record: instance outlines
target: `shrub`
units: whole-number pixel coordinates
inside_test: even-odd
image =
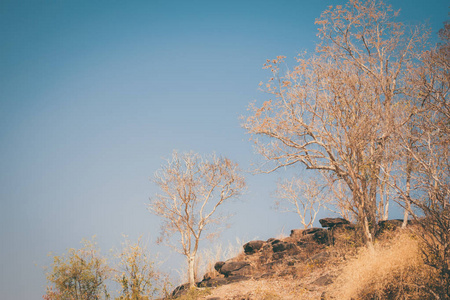
[[[50,271],[46,275],[48,283],[46,295],[42,298],[49,300],[59,300],[72,299],[76,300],[107,299],[109,298],[106,288],[105,281],[110,275],[110,270],[106,264],[106,260],[99,255],[98,250],[94,241],[82,240],[83,248],[79,249],[69,249],[67,254],[60,256],[54,256]]]

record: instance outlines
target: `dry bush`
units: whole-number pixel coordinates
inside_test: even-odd
[[[431,270],[424,264],[417,239],[406,233],[402,233],[387,241],[376,244],[373,249],[365,248],[361,248],[356,257],[347,263],[331,288],[337,299],[426,299],[433,295],[426,288],[426,283]]]

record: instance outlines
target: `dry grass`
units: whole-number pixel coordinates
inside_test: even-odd
[[[215,263],[219,261],[224,261],[237,256],[244,252],[242,247],[243,243],[241,239],[237,238],[234,243],[230,242],[226,245],[219,243],[212,246],[214,247],[206,248],[200,252],[197,259],[198,264],[197,269],[197,275],[202,276],[207,273],[213,276],[218,274],[214,268]],[[202,278],[198,277],[196,281],[200,281]]]
[[[198,299],[208,299],[218,297],[223,300],[286,300],[309,299],[320,299],[321,292],[306,289],[300,286],[298,281],[279,278],[268,278],[270,279],[250,280],[244,281],[218,287],[212,290],[210,295]]]
[[[422,299],[423,295],[419,283],[421,279],[426,278],[425,270],[426,268],[423,262],[417,239],[406,233],[402,233],[393,238],[375,245],[373,249],[362,247],[356,257],[345,264],[339,276],[329,289],[334,295],[338,299]]]

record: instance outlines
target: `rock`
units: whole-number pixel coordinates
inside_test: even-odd
[[[237,262],[233,261],[229,261],[231,262],[225,262],[220,269],[219,272],[227,277],[232,273],[236,273],[239,270],[247,266],[249,266],[249,263],[242,261]]]
[[[313,284],[320,286],[324,286],[329,285],[332,283],[333,283],[333,278],[332,276],[327,274],[320,277],[313,282]]]
[[[227,278],[226,278],[228,283],[238,282],[248,280],[252,277],[249,276],[239,275],[235,275],[231,276]]]
[[[389,230],[393,230],[397,228],[402,226],[403,222],[403,219],[393,219],[391,220],[383,220],[378,222],[378,225],[380,229],[385,230],[385,229]]]
[[[301,238],[299,237],[303,236],[303,234],[304,230],[302,229],[292,229],[290,235],[290,237],[295,238]]]
[[[292,250],[296,250],[297,246],[296,248],[295,244],[288,242],[280,242],[272,245],[272,250],[274,253],[279,252],[287,251]],[[291,254],[298,251],[289,251],[292,252]]]
[[[224,277],[220,274],[215,273],[217,272],[208,272],[204,274],[202,282],[203,281],[205,281],[216,278],[216,277],[220,276]]]
[[[265,273],[258,277],[261,278],[270,278],[276,275],[276,273],[272,271],[270,272]]]
[[[322,231],[326,229],[320,228],[311,228],[303,230],[302,234],[305,235],[313,234],[317,232],[318,231]]]
[[[185,283],[177,287],[173,290],[172,295],[173,298],[177,298],[184,294],[188,291],[189,287],[189,283]]]
[[[221,261],[217,262],[214,266],[214,269],[218,272],[220,273],[220,270],[225,263],[226,262]]]
[[[320,300],[327,300],[334,299],[334,297],[333,297],[328,293],[330,292],[324,291],[321,295],[321,296]]]
[[[321,264],[327,261],[330,256],[330,255],[328,252],[324,251],[325,252],[321,252],[314,255],[307,260],[308,263],[319,264]]]
[[[208,280],[204,280],[197,285],[200,287],[215,287],[227,284],[228,282],[226,278],[220,277],[216,277],[218,278],[212,278]]]
[[[322,231],[316,231],[313,236],[313,238],[317,243],[322,244],[329,244],[330,238],[330,236],[329,231],[325,230],[320,230]]]
[[[403,223],[403,219],[394,219],[390,220],[383,220],[378,222],[378,229],[376,233],[376,235],[378,235],[386,231],[393,231],[401,227]],[[412,224],[410,223],[412,222],[408,221],[408,225]]]
[[[351,223],[347,220],[342,218],[323,218],[325,219],[320,219],[319,221],[322,227],[327,228],[333,228],[333,227]]]
[[[277,260],[267,263],[263,265],[264,269],[268,271],[273,271],[277,269],[278,267],[279,266],[284,264],[284,261],[282,259],[278,259],[280,260]]]
[[[269,242],[273,245],[281,242],[281,240],[277,239],[270,239],[267,241],[272,240]]]
[[[285,251],[287,248],[287,243],[283,242],[277,242],[279,243],[272,244],[272,249],[274,253],[279,252]]]
[[[228,276],[228,277],[245,276],[253,275],[255,271],[253,267],[250,264],[239,269],[232,271]]]
[[[256,241],[251,241],[247,243],[243,246],[245,254],[250,255],[248,254],[253,254],[260,250],[265,243],[264,241],[258,240],[254,240]]]
[[[272,258],[272,259],[276,261],[280,260],[285,257],[286,253],[284,252],[275,252],[277,253],[273,253]]]
[[[272,250],[272,244],[268,243],[266,243],[262,248],[262,252],[271,252]]]

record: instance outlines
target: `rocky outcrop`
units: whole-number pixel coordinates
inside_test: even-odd
[[[200,287],[215,287],[245,280],[289,276],[294,279],[304,277],[311,268],[322,268],[334,258],[336,253],[330,245],[342,243],[344,245],[349,242],[353,245],[360,242],[355,225],[342,218],[325,218],[318,221],[325,228],[292,229],[289,237],[281,238],[271,238],[266,241],[260,240],[250,241],[243,245],[243,252],[230,260],[217,262],[214,266],[215,271],[210,272],[205,274],[202,281],[196,284]],[[333,282],[332,273],[325,270],[320,272],[307,283],[305,288],[316,291],[321,291]],[[396,220],[380,221],[378,225],[379,232],[394,230],[402,225],[403,220],[397,219]],[[190,286],[184,284],[174,289],[173,296],[179,296],[186,292]],[[331,299],[328,294],[322,293],[321,299]]]

